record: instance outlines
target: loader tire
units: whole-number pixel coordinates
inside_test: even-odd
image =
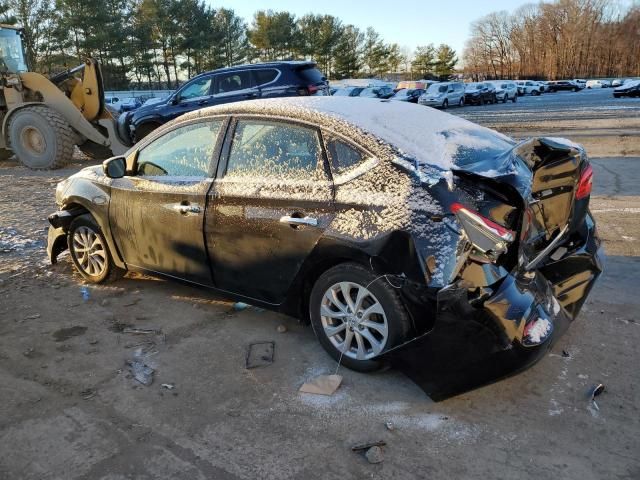
[[[20,162],[31,169],[58,169],[71,161],[77,136],[63,117],[53,110],[44,106],[30,106],[19,110],[10,117],[8,128],[9,145]]]

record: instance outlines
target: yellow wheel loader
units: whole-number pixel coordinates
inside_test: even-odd
[[[84,64],[49,78],[29,70],[24,51],[22,29],[0,24],[0,160],[8,158],[14,153],[21,163],[32,169],[56,169],[71,161],[75,144],[91,158],[106,158],[124,153],[128,147],[119,137],[117,123],[109,111],[105,108],[102,78],[99,64],[93,59],[86,60]]]

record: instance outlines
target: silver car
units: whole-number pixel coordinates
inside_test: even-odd
[[[518,93],[518,89],[516,83],[512,81],[490,81],[492,82],[485,82],[493,85],[496,91],[496,97],[498,101],[505,103],[509,100],[515,103],[517,101]]]
[[[420,96],[418,103],[422,105],[445,109],[451,106],[464,106],[464,84],[460,82],[440,82],[430,86],[424,94]]]

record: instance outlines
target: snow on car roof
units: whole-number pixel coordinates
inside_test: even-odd
[[[494,149],[498,146],[507,149],[514,144],[512,140],[502,134],[447,113],[430,108],[402,102],[381,101],[380,99],[311,96],[274,99],[252,100],[211,107],[195,112],[196,116],[222,113],[229,114],[253,113],[263,115],[270,115],[310,121],[319,126],[330,128],[336,120],[347,123],[346,128],[341,128],[341,133],[351,133],[353,139],[357,141],[361,134],[358,129],[374,136],[398,150],[404,156],[414,159],[419,163],[423,163],[447,170],[455,166],[456,153],[463,147],[467,149]],[[193,116],[188,114],[184,118]]]

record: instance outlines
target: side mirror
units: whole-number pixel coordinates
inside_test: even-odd
[[[102,165],[104,174],[109,178],[116,179],[121,178],[125,175],[126,171],[126,161],[125,157],[114,157],[104,161]]]
[[[175,95],[171,100],[170,104],[172,105],[176,105],[180,103],[180,100],[179,95]]]

